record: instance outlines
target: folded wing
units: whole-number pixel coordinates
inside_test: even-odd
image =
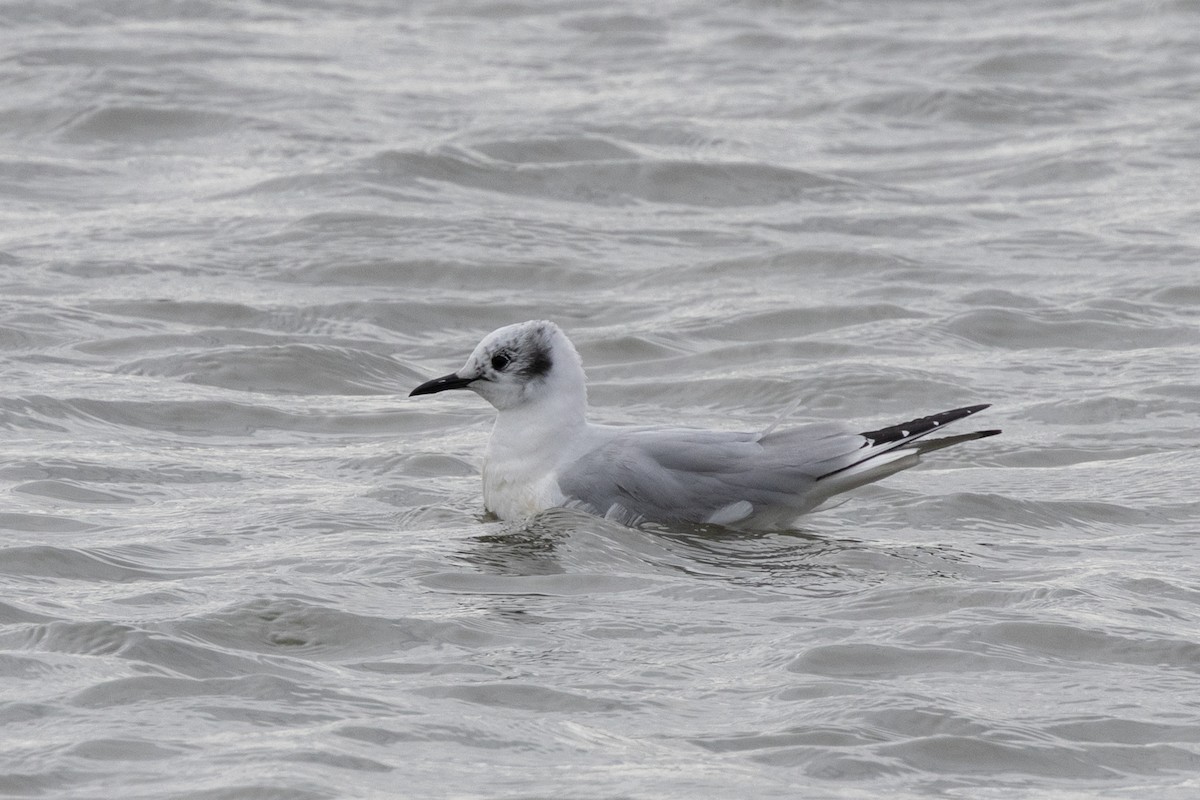
[[[706,523],[760,527],[783,526],[833,496],[916,464],[920,453],[1000,432],[985,431],[921,441],[945,425],[987,408],[973,405],[870,432],[856,433],[836,423],[820,423],[764,434],[674,429],[632,430],[616,434],[569,466],[559,477],[559,487],[569,503],[627,523],[642,521]]]

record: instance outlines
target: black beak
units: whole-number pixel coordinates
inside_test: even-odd
[[[420,385],[410,392],[410,397],[436,393],[447,390],[465,388],[476,379],[472,378],[461,378],[455,372],[451,374],[428,381]]]

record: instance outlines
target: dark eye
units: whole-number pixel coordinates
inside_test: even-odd
[[[506,368],[512,359],[505,353],[498,353],[492,357],[491,362],[492,368],[498,371],[502,371]]]

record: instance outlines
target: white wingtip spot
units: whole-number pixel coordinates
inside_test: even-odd
[[[741,521],[750,516],[753,511],[753,504],[746,500],[742,500],[727,505],[713,512],[707,520],[707,524],[722,525],[727,525]]]

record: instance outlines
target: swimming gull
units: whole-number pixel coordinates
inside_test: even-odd
[[[459,370],[419,385],[410,397],[457,389],[470,389],[492,404],[498,412],[482,468],[484,507],[503,520],[520,519],[551,507],[571,506],[633,526],[641,522],[714,524],[747,529],[782,528],[831,497],[915,465],[923,453],[1001,432],[986,430],[936,438],[924,437],[988,407],[976,404],[861,433],[838,423],[824,422],[777,430],[781,418],[760,433],[667,427],[627,427],[592,424],[587,419],[586,382],[581,360],[573,344],[555,323],[543,320],[507,325],[485,336]]]

